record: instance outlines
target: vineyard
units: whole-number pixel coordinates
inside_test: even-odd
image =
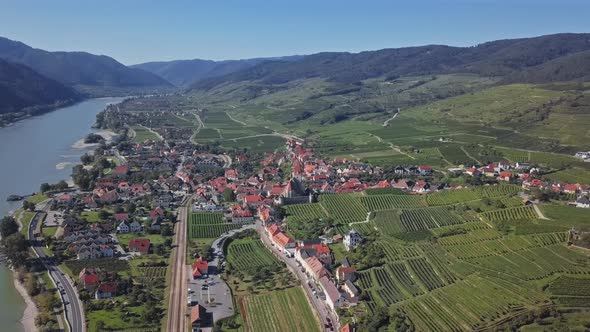
[[[321,204],[332,218],[337,222],[346,223],[362,221],[366,219],[368,211],[362,203],[358,194],[325,194],[320,196],[320,202]]]
[[[400,189],[396,188],[389,187],[387,188],[379,188],[369,189],[365,190],[365,194],[369,196],[376,195],[405,195],[405,192]]]
[[[202,212],[204,213],[191,213],[189,219],[189,223],[192,225],[202,225],[219,224],[223,223],[223,214],[221,213],[206,213]]]
[[[327,214],[326,213],[320,204],[311,203],[305,204],[289,205],[285,207],[289,219],[297,222],[302,222],[314,220],[318,219],[327,218]]]
[[[457,189],[453,190],[447,190],[435,192],[430,194],[426,196],[427,204],[433,206],[454,204],[479,199],[479,196],[473,191],[469,189]]]
[[[530,161],[530,152],[527,151],[510,149],[498,148],[498,151],[501,152],[504,157],[513,163],[522,162],[526,162]]]
[[[189,216],[188,235],[190,239],[201,238],[217,238],[222,234],[231,230],[242,227],[238,224],[228,223],[224,223],[222,213],[191,213]]]
[[[269,250],[264,247],[261,241],[254,239],[242,239],[238,240],[235,240],[230,243],[227,249],[227,258],[231,266],[244,273],[251,274],[261,270],[263,268],[275,268],[279,266],[279,261],[273,256]]]
[[[238,229],[242,226],[238,224],[226,223],[221,224],[216,224],[204,225],[206,224],[201,225],[197,224],[198,225],[189,225],[189,236],[191,239],[198,238],[216,238],[220,236],[224,233],[234,229]]]
[[[403,210],[403,211],[400,217],[400,223],[403,231],[407,232],[430,229],[451,225],[460,224],[464,222],[461,218],[447,209],[447,208],[442,207],[440,208],[431,208],[413,209]]]
[[[460,331],[481,329],[491,325],[499,319],[506,318],[519,313],[526,313],[528,307],[545,302],[547,298],[541,293],[531,288],[522,287],[499,279],[471,276],[466,279],[432,292],[424,296],[401,303],[394,307],[405,312],[416,326],[417,330],[432,331]]]
[[[500,197],[509,195],[513,195],[519,192],[521,188],[515,185],[503,184],[490,186],[481,186],[470,188],[462,189],[446,190],[440,191],[430,194],[426,197],[428,205],[434,206],[454,204],[464,202],[471,201],[487,197],[488,198]]]
[[[248,331],[289,332],[320,332],[318,324],[301,288],[297,287],[294,287],[283,290],[275,290],[265,294],[251,295],[243,298],[241,307],[246,312],[242,312],[247,332]]]
[[[160,279],[164,279],[166,276],[167,267],[163,266],[161,267],[138,267],[137,269],[141,278],[145,281],[147,280]]]
[[[590,283],[590,279],[586,278],[585,279],[567,276],[561,276],[550,284],[546,291],[553,295],[574,296],[581,296],[590,297]],[[590,298],[588,299],[590,302]]]
[[[423,197],[418,195],[370,195],[372,196],[362,197],[361,199],[362,203],[368,211],[387,210],[398,208],[414,208],[426,206],[426,202],[425,202]]]
[[[536,219],[537,215],[533,207],[534,206],[522,206],[516,207],[484,212],[479,215],[486,220],[493,222],[505,221],[514,220],[527,220]]]

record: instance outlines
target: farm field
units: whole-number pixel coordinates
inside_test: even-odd
[[[159,141],[160,139],[159,137],[147,129],[141,126],[133,126],[132,128],[134,131],[136,135],[133,139],[137,142],[143,142],[147,140]]]
[[[222,234],[233,229],[241,228],[241,225],[232,223],[225,223],[223,220],[223,215],[220,213],[192,213],[189,215],[188,234],[189,239],[205,238],[205,239],[218,237]]]
[[[360,194],[326,194],[320,196],[320,203],[331,217],[337,222],[344,223],[364,221],[367,218],[368,210],[362,203],[360,198]]]
[[[303,204],[289,205],[285,207],[287,214],[287,218],[294,221],[298,222],[302,222],[314,220],[328,217],[324,209],[320,204],[314,203],[307,204]]]
[[[291,332],[319,332],[320,330],[316,319],[306,299],[302,289],[299,287],[294,287],[283,290],[277,290],[263,294],[246,296],[242,300],[242,306],[245,312],[243,314],[246,331]]]
[[[261,241],[248,238],[250,239],[245,239],[233,240],[228,247],[228,263],[232,265],[232,267],[244,273],[253,274],[262,270],[263,269],[275,269],[279,267],[279,261],[273,256],[269,250],[264,247]]]

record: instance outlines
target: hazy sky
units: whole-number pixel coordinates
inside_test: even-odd
[[[198,58],[219,60],[312,53],[322,51],[357,51],[425,44],[473,45],[481,42],[498,39],[533,36],[561,32],[590,32],[590,0],[416,0],[412,1],[342,0],[235,0],[183,1],[163,0],[159,1],[143,0],[0,0],[0,36],[22,41],[34,47],[50,50],[80,50],[111,56],[128,65],[148,61]]]

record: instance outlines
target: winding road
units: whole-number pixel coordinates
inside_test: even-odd
[[[65,315],[70,331],[75,332],[82,332],[86,331],[85,317],[82,303],[79,298],[78,292],[71,279],[56,266],[52,258],[46,255],[43,249],[41,239],[34,237],[34,231],[38,222],[42,222],[39,218],[41,214],[36,213],[29,226],[28,233],[28,237],[32,245],[33,251],[41,260],[47,269],[50,277],[56,285],[60,295],[64,308]],[[50,205],[44,205],[42,210],[47,211]]]

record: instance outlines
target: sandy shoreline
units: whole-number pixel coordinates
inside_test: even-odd
[[[93,130],[92,133],[97,134],[103,137],[107,143],[111,142],[114,137],[118,135],[119,134],[117,134],[111,130],[106,129],[104,130]],[[100,144],[98,143],[91,143],[89,144],[84,142],[85,138],[82,138],[73,144],[72,147],[78,149],[83,149],[87,148],[96,147]]]
[[[35,304],[30,296],[29,296],[24,287],[17,279],[16,272],[13,271],[13,276],[14,284],[16,289],[20,295],[24,300],[26,306],[22,316],[19,322],[24,328],[24,332],[33,332],[37,331],[35,324],[35,319],[39,312]]]

